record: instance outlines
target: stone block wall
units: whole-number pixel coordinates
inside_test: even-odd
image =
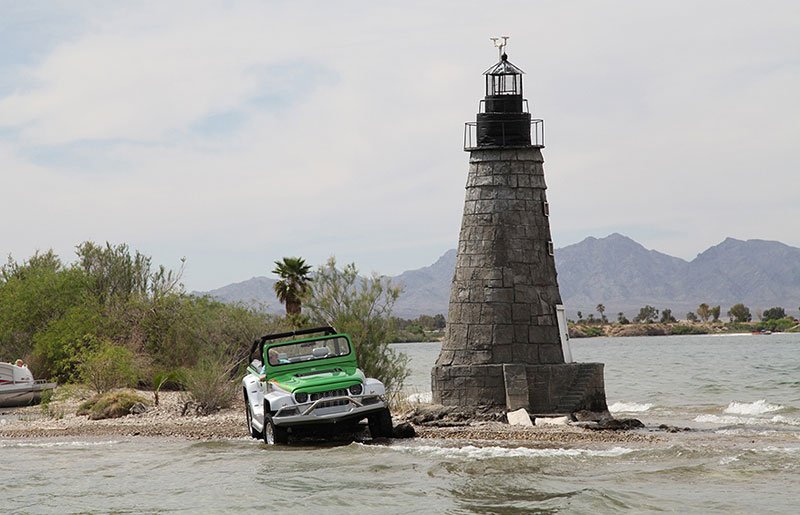
[[[489,406],[505,410],[514,410],[524,406],[530,414],[567,414],[582,410],[600,412],[607,411],[604,383],[603,363],[565,363],[545,365],[524,365],[521,371],[519,365],[503,365],[499,364],[436,366],[432,371],[433,402],[437,404],[463,406]]]
[[[437,366],[456,365],[517,363],[542,364],[564,363],[554,307],[561,302],[556,276],[546,201],[543,159],[539,148],[528,147],[516,149],[475,150],[471,152],[465,203],[449,306],[447,333]]]

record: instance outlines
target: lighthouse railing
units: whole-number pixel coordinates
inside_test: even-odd
[[[477,122],[466,122],[464,132],[463,147],[465,151],[469,151],[481,148],[492,148],[506,146],[516,146],[513,144],[507,144],[505,136],[505,124],[514,122],[497,121],[483,122],[484,123],[499,124],[499,130],[496,132],[500,134],[500,140],[497,145],[480,145],[477,134]],[[545,144],[545,128],[543,119],[531,119],[531,146],[538,148],[543,148]]]

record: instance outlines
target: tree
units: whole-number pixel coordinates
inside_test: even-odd
[[[744,306],[741,302],[731,307],[728,312],[728,316],[735,322],[750,322],[752,318],[749,307]]]
[[[676,318],[672,315],[671,310],[671,309],[666,308],[662,310],[660,322],[663,323],[672,323],[677,322]]]
[[[304,259],[296,257],[285,257],[280,261],[275,261],[275,267],[271,272],[282,278],[275,283],[274,287],[278,300],[285,305],[287,315],[300,315],[302,307],[302,299],[308,292],[310,283],[312,279],[309,275],[311,270],[311,266],[306,264]]]
[[[703,303],[699,305],[697,310],[697,314],[703,322],[707,322],[711,315],[711,312],[708,303]]]
[[[618,313],[618,317],[617,319],[620,324],[623,325],[629,324],[630,322],[625,315],[623,311]]]
[[[686,316],[687,321],[692,322],[697,322],[698,320],[698,316],[693,312],[688,312]]]
[[[786,313],[783,307],[774,307],[763,311],[762,315],[762,319],[765,321],[782,319],[786,317]]]
[[[647,305],[641,308],[639,313],[634,319],[634,323],[651,323],[655,322],[657,315],[658,317],[659,311],[651,305]]]
[[[581,320],[582,322],[583,316],[583,315],[581,311],[577,311],[577,315],[580,323]]]
[[[357,352],[360,367],[367,376],[377,378],[383,382],[390,397],[399,393],[409,373],[407,356],[393,351],[389,346],[394,330],[391,321],[391,311],[402,289],[392,284],[391,279],[373,274],[371,278],[360,277],[355,264],[351,263],[340,269],[332,256],[325,265],[318,267],[308,300],[307,305],[312,321],[333,326],[336,330],[350,335]]]
[[[94,292],[101,305],[114,307],[133,299],[152,298],[157,299],[171,293],[180,293],[182,289],[181,280],[185,259],[181,260],[182,265],[176,273],[161,266],[154,270],[151,258],[136,251],[132,251],[127,244],[112,245],[107,241],[104,247],[87,240],[76,247],[76,253],[79,259],[76,266],[92,278]]]
[[[98,393],[102,394],[114,388],[133,386],[137,379],[134,354],[126,348],[115,345],[108,341],[104,341],[99,343],[93,351],[87,353],[85,358],[79,367],[81,379],[90,386]]]
[[[605,310],[606,310],[605,306],[601,303],[596,306],[596,309],[600,315],[600,318],[602,322],[606,322],[607,320],[604,314]]]
[[[719,321],[721,309],[719,305],[716,306],[710,309],[710,313],[712,317],[714,322],[715,322]]]

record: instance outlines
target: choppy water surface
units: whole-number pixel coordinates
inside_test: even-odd
[[[668,435],[665,443],[637,445],[613,444],[549,448],[542,445],[506,446],[491,442],[412,440],[383,445],[297,446],[270,449],[251,439],[205,442],[153,439],[69,439],[0,441],[2,512],[180,512],[257,511],[309,513],[371,512],[376,513],[474,513],[658,511],[796,513],[800,489],[800,335],[619,338],[572,341],[577,360],[605,362],[608,403],[620,416],[636,416],[652,427],[662,423],[693,427],[699,431]],[[412,357],[411,389],[423,397],[429,390],[429,370],[438,353],[438,344],[405,344],[395,346]]]

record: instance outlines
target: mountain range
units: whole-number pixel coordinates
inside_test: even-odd
[[[676,317],[683,318],[688,311],[694,311],[701,302],[721,306],[723,316],[731,305],[742,302],[754,312],[778,305],[795,314],[800,304],[800,249],[775,241],[726,239],[689,261],[646,248],[628,237],[616,233],[603,238],[588,237],[581,242],[555,250],[555,255],[560,291],[569,316],[574,317],[577,312],[594,313],[597,305],[602,303],[606,308],[606,315],[613,320],[619,311],[631,318],[647,303],[659,309],[670,308]],[[393,282],[403,285],[404,291],[394,308],[394,315],[405,318],[414,318],[422,314],[447,313],[450,285],[455,268],[456,250],[446,251],[434,264],[392,277]],[[241,302],[252,305],[260,305],[271,312],[282,312],[282,307],[275,297],[273,286],[276,280],[265,277],[256,277],[207,292],[201,292],[225,302]]]

